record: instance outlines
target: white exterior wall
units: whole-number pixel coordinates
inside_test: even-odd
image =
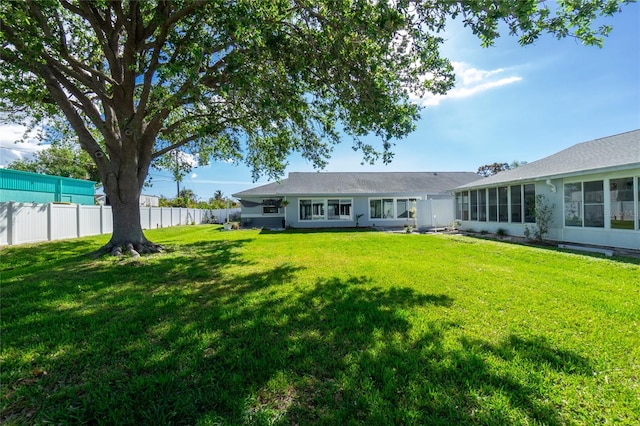
[[[381,227],[398,228],[408,225],[416,225],[420,228],[442,227],[453,224],[454,218],[454,210],[453,197],[440,197],[436,199],[427,199],[427,195],[385,195],[372,197],[364,196],[337,196],[315,197],[287,197],[289,204],[285,209],[284,216],[287,225],[296,228],[355,227],[356,223],[361,227]],[[308,220],[304,221],[299,219],[300,215],[299,200],[302,199],[348,199],[352,200],[351,220]],[[398,218],[390,219],[370,218],[370,199],[391,198],[395,199],[416,198],[416,219]],[[244,221],[246,208],[243,207],[243,219]],[[357,215],[362,215],[358,220]]]
[[[47,241],[93,235],[108,234],[113,231],[112,211],[110,206],[67,205],[50,203],[46,204],[20,203],[0,203],[0,245],[12,245]],[[198,209],[174,208],[157,208],[141,207],[141,223],[144,229],[173,226],[182,224],[203,223],[206,214],[209,217],[217,212]],[[236,213],[240,209],[229,209]]]
[[[638,216],[640,208],[638,204],[638,177],[640,177],[640,168],[602,173],[585,174],[550,180],[551,185],[555,186],[555,193],[553,187],[547,184],[545,178],[534,182],[528,181],[516,183],[522,185],[535,183],[536,195],[544,195],[550,204],[554,205],[551,228],[547,239],[554,241],[616,247],[634,249],[640,249],[640,225]],[[600,228],[592,227],[576,227],[564,225],[564,184],[591,181],[603,181],[604,195],[604,227]],[[614,179],[625,178],[634,177],[635,210],[634,215],[635,230],[611,229],[611,218],[609,180]],[[470,221],[472,220],[461,221],[461,229],[490,232],[494,233],[499,229],[505,230],[508,235],[519,236],[524,236],[525,223]],[[490,187],[508,186],[503,184]],[[530,228],[533,224],[528,224]]]

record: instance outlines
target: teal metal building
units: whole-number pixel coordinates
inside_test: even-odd
[[[28,172],[6,169],[0,169],[0,202],[24,202],[39,203],[62,202],[89,205],[94,205],[95,182]]]

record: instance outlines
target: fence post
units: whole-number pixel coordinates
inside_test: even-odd
[[[15,228],[14,223],[14,206],[15,202],[12,201],[8,203],[7,210],[7,241],[8,245],[14,244],[15,238],[14,232]]]
[[[77,237],[81,237],[81,225],[80,220],[81,222],[81,212],[80,208],[81,206],[82,205],[78,204],[76,206],[76,218],[77,222],[76,227],[76,235]]]
[[[100,233],[101,235],[104,234],[104,222],[103,218],[104,214],[103,213],[103,209],[104,205],[102,204],[100,204]]]
[[[52,242],[53,238],[53,211],[52,213],[53,207],[53,203],[48,203],[47,206],[47,240]]]

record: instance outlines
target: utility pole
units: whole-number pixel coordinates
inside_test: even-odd
[[[175,175],[177,187],[177,192],[176,197],[177,199],[180,195],[180,187],[179,174],[178,176],[179,170],[178,155],[178,151],[176,148],[175,153],[175,160],[176,162]]]

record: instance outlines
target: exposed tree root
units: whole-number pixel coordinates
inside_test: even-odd
[[[129,242],[110,242],[91,254],[94,257],[99,257],[109,253],[113,256],[122,256],[127,252],[134,260],[139,258],[142,254],[161,253],[165,251],[165,247],[146,241],[144,242],[135,242],[137,243]]]

